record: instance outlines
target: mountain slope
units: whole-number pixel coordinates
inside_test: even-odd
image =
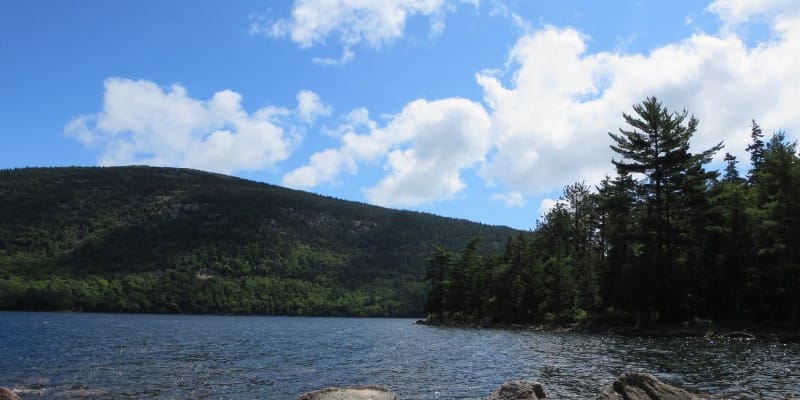
[[[305,315],[420,315],[427,286],[420,280],[433,245],[455,250],[475,236],[481,237],[485,251],[500,251],[515,230],[420,213],[387,209],[196,170],[146,167],[76,167],[68,168],[31,168],[0,171],[0,309],[77,309],[97,311],[250,313]]]

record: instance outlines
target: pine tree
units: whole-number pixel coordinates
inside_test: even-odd
[[[745,149],[750,153],[751,169],[748,175],[748,178],[751,184],[754,183],[755,176],[754,175],[755,171],[759,170],[764,161],[764,154],[765,144],[763,140],[763,134],[760,127],[755,120],[752,120],[751,137],[751,142]]]
[[[600,219],[601,254],[603,258],[603,267],[599,274],[601,296],[606,304],[617,309],[630,309],[635,299],[645,294],[634,292],[640,287],[625,287],[620,282],[634,282],[641,281],[641,277],[634,276],[637,270],[633,268],[634,250],[633,234],[636,230],[635,226],[634,209],[636,202],[636,183],[629,174],[619,174],[612,180],[607,177],[603,180],[598,188],[598,192],[601,212]]]
[[[572,244],[570,257],[572,261],[572,266],[577,292],[576,306],[585,311],[594,309],[598,302],[597,266],[599,258],[593,249],[597,224],[595,217],[596,213],[596,197],[590,191],[590,187],[582,182],[577,182],[565,187],[561,199],[567,206],[567,211],[572,221],[568,237]]]
[[[644,285],[649,296],[640,300],[637,311],[640,317],[677,319],[685,316],[688,305],[688,265],[683,262],[687,247],[686,236],[699,222],[693,212],[703,200],[706,181],[713,176],[703,169],[703,165],[709,162],[715,153],[722,148],[722,142],[699,154],[690,153],[690,139],[697,130],[698,120],[693,116],[689,117],[686,111],[671,114],[655,97],[649,97],[642,104],[632,106],[636,115],[623,114],[624,121],[634,129],[628,130],[620,128],[618,134],[608,133],[614,142],[610,148],[621,156],[622,160],[611,160],[620,174],[630,173],[639,178],[638,186],[644,209],[638,235],[642,248],[637,267],[649,271],[647,282],[636,282]]]
[[[710,206],[708,216],[707,237],[704,241],[707,269],[704,279],[706,288],[703,294],[711,313],[716,318],[742,318],[745,304],[751,283],[755,281],[752,276],[748,276],[749,259],[753,251],[751,236],[751,225],[746,211],[750,201],[749,190],[745,180],[740,178],[735,168],[736,158],[726,153],[726,171],[722,180],[715,183],[710,192]]]
[[[796,324],[800,316],[800,159],[797,154],[796,143],[788,143],[783,132],[776,132],[763,149],[763,160],[753,172],[755,187],[759,201],[753,211],[755,227],[754,236],[760,276],[762,280],[762,290],[767,291],[768,301],[775,307],[782,309],[782,315],[788,315],[789,320]],[[772,314],[772,318],[781,318]]]
[[[725,182],[733,183],[737,183],[741,182],[742,178],[740,178],[738,170],[736,166],[738,162],[735,156],[734,156],[729,153],[725,153],[724,160],[726,164],[725,171],[723,178]]]
[[[450,285],[449,278],[449,271],[453,263],[453,255],[441,247],[437,245],[434,250],[435,254],[428,261],[428,266],[425,274],[425,278],[431,286],[424,311],[434,319],[439,319],[443,318],[448,310]]]

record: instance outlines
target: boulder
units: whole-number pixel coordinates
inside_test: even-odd
[[[21,400],[21,398],[15,393],[11,390],[7,388],[3,387],[0,387],[0,400]]]
[[[383,387],[373,386],[361,386],[359,387],[347,387],[337,388],[333,387],[306,393],[298,397],[298,400],[397,400],[396,394]]]
[[[627,372],[620,375],[610,386],[609,384],[595,400],[699,400],[700,398],[682,389],[667,384],[659,380],[650,374],[633,372]]]
[[[487,400],[534,400],[545,399],[547,398],[542,385],[540,383],[531,381],[510,381],[502,384],[497,390],[484,399]]]

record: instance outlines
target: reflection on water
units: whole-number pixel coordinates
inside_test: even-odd
[[[479,399],[493,391],[501,382],[518,379],[531,379],[543,382],[550,396],[567,399],[589,399],[618,374],[630,370],[651,372],[667,381],[698,392],[733,395],[741,392],[753,397],[778,398],[800,395],[800,344],[696,338],[658,339],[496,330],[471,330],[417,326],[407,319],[361,319],[80,314],[36,313],[0,313],[0,384],[21,390],[26,398],[92,397],[97,398],[240,398],[294,399],[303,392],[328,386],[380,384],[397,391],[401,399]]]

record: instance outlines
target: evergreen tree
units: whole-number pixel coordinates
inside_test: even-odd
[[[800,287],[800,160],[797,155],[796,143],[787,143],[782,131],[774,134],[763,150],[763,162],[753,172],[756,193],[759,200],[753,212],[755,226],[754,235],[760,277],[762,281],[762,289],[767,296],[765,306],[770,306],[771,310],[761,309],[770,313],[772,318],[779,319],[781,314],[794,323],[798,322]]]
[[[722,321],[765,320],[798,322],[800,311],[800,160],[795,143],[789,143],[781,131],[765,143],[759,126],[753,121],[752,142],[748,147],[753,168],[741,179],[736,157],[726,153],[724,175],[704,169],[722,143],[696,154],[690,151],[690,141],[698,126],[698,120],[683,113],[670,113],[653,97],[634,107],[635,115],[622,114],[629,128],[610,135],[619,160],[612,160],[618,175],[601,180],[594,193],[583,183],[568,184],[556,205],[539,220],[533,232],[508,238],[503,254],[478,255],[476,241],[470,241],[459,255],[438,249],[429,266],[430,293],[428,309],[432,316],[454,320],[475,320],[491,316],[495,322],[516,323],[581,321],[602,309],[608,323],[628,323],[636,316],[638,324],[685,321],[691,316],[707,316]]]
[[[751,228],[747,212],[750,202],[749,190],[744,179],[738,177],[731,168],[735,163],[735,157],[726,156],[727,164],[724,178],[712,186],[710,193],[710,204],[705,251],[708,268],[704,277],[705,285],[704,297],[709,308],[705,313],[716,318],[742,318],[746,301],[754,280],[749,274],[749,261],[752,253]]]
[[[561,200],[565,204],[572,223],[568,238],[572,243],[570,255],[577,292],[577,297],[574,304],[581,309],[586,310],[594,309],[599,302],[599,292],[596,269],[599,259],[594,251],[593,245],[597,226],[596,215],[596,198],[591,194],[589,186],[582,182],[576,182],[564,188]]]
[[[724,160],[726,164],[725,170],[723,178],[725,182],[733,183],[737,183],[741,181],[738,170],[736,166],[738,162],[735,156],[734,156],[729,153],[725,153]]]
[[[693,227],[685,225],[699,223],[691,216],[687,216],[702,199],[705,182],[712,176],[702,168],[723,145],[720,143],[698,154],[690,153],[690,140],[697,128],[698,121],[694,116],[688,117],[687,112],[671,113],[654,97],[650,97],[640,104],[633,107],[636,115],[623,114],[625,121],[634,129],[628,130],[620,128],[619,134],[608,133],[614,142],[610,147],[623,158],[612,162],[620,173],[631,173],[642,177],[638,185],[644,208],[638,238],[642,245],[637,268],[647,269],[649,280],[639,283],[645,285],[648,296],[639,300],[638,311],[640,317],[679,319],[685,317],[688,292],[687,265],[682,262],[687,245],[686,234]]]
[[[564,201],[559,201],[549,210],[538,224],[536,240],[534,245],[537,255],[542,258],[543,277],[542,275],[544,293],[543,301],[540,305],[540,313],[547,315],[545,319],[551,322],[557,318],[561,319],[560,314],[572,308],[576,297],[576,290],[574,282],[574,246],[571,235],[573,227],[572,219]]]
[[[760,127],[755,120],[752,120],[751,137],[751,143],[745,148],[750,153],[751,169],[748,175],[750,183],[754,183],[754,178],[755,171],[759,170],[764,160],[764,151],[765,145],[763,139],[763,134]]]
[[[425,308],[425,312],[435,319],[443,318],[447,310],[446,307],[449,303],[450,280],[448,282],[448,274],[453,261],[453,255],[439,246],[435,246],[434,255],[429,259],[428,267],[426,271],[425,279],[430,283],[430,288]]]
[[[634,249],[638,246],[634,242],[635,223],[634,208],[636,204],[636,183],[628,173],[620,173],[612,180],[607,177],[603,180],[598,188],[601,216],[600,234],[602,246],[603,268],[599,275],[600,279],[600,293],[607,305],[620,309],[629,309],[634,305],[635,300],[647,294],[636,292],[645,285],[623,285],[622,282],[640,282],[646,276],[636,276],[640,271],[633,267],[635,258]]]

